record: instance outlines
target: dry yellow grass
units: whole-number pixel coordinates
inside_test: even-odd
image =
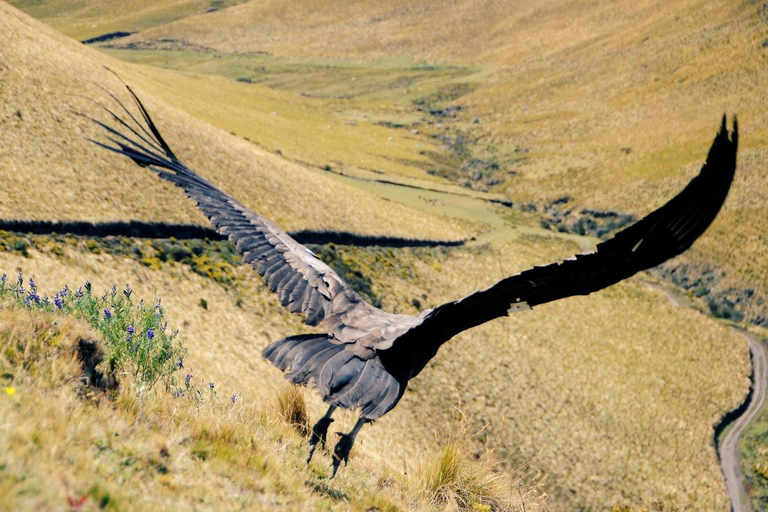
[[[591,297],[570,299],[487,325],[464,334],[444,347],[424,373],[414,380],[398,408],[361,434],[357,451],[396,472],[416,473],[424,447],[436,447],[433,431],[446,429],[453,421],[451,410],[460,401],[470,420],[474,449],[482,452],[484,443],[498,440],[498,455],[514,468],[534,460],[549,477],[542,488],[552,496],[551,505],[565,507],[625,504],[637,506],[661,499],[687,510],[725,510],[727,499],[711,441],[713,423],[743,397],[748,386],[749,363],[745,343],[725,327],[696,313],[671,306],[664,297],[636,283],[628,283]],[[235,390],[245,401],[266,401],[282,383],[280,373],[260,358],[260,351],[269,341],[305,330],[296,316],[287,314],[249,268],[238,268],[242,284],[229,289],[172,263],[157,272],[132,260],[67,247],[63,259],[30,250],[31,257],[0,253],[0,271],[12,273],[19,269],[54,289],[91,279],[96,290],[129,281],[136,297],[152,297],[156,290],[169,317],[188,339],[187,369],[204,382],[215,382],[218,389]],[[456,298],[494,280],[500,264],[509,274],[537,262],[568,254],[575,249],[572,243],[526,237],[497,251],[453,250],[448,255],[426,250],[376,251],[357,249],[347,255],[374,277],[375,289],[389,311],[414,312],[413,297],[428,305]],[[325,408],[313,393],[306,392],[311,419],[319,416]],[[342,432],[354,423],[354,414],[342,414],[335,426]],[[207,310],[198,305],[200,297],[207,301]]]
[[[103,139],[103,132],[79,113],[106,120],[106,114],[91,102],[92,98],[108,104],[108,99],[95,83],[122,94],[122,85],[102,66],[107,65],[119,71],[126,80],[136,85],[171,144],[189,165],[286,229],[327,229],[418,238],[458,238],[468,235],[467,229],[457,223],[403,207],[339,183],[327,177],[266,152],[243,140],[225,133],[155,101],[151,92],[154,81],[138,68],[128,67],[70,40],[0,2],[0,34],[4,42],[0,47],[0,114],[3,136],[0,140],[0,214],[3,218],[155,221],[207,223],[183,194],[126,161],[87,142],[86,137]]]
[[[436,2],[432,0],[384,3],[369,1],[337,2],[331,7],[314,2],[250,2],[210,16],[191,17],[137,34],[125,42],[154,46],[160,39],[169,38],[200,44],[224,53],[267,52],[280,56],[348,59],[353,62],[398,56],[427,62],[483,64],[495,70],[472,80],[477,88],[455,101],[464,107],[457,119],[440,120],[450,127],[467,131],[482,145],[508,152],[509,147],[526,147],[525,158],[512,166],[517,173],[501,188],[511,199],[544,203],[565,195],[574,197],[573,206],[641,214],[662,203],[700,168],[722,112],[739,114],[742,130],[739,171],[724,213],[702,243],[686,260],[699,265],[711,263],[725,272],[716,289],[754,289],[764,299],[768,281],[768,245],[762,234],[767,228],[768,179],[768,108],[763,96],[768,87],[766,36],[768,18],[762,4],[717,2],[690,0],[661,4],[649,0],[606,4],[583,0],[569,2],[513,0]],[[764,313],[751,311],[747,318],[764,321]]]
[[[623,504],[641,507],[661,498],[686,510],[726,510],[726,498],[711,440],[711,425],[746,393],[748,366],[745,344],[724,327],[695,313],[674,308],[664,298],[632,281],[590,298],[572,299],[482,327],[453,340],[415,382],[397,409],[361,434],[359,450],[378,464],[413,472],[421,446],[434,446],[433,431],[449,424],[451,407],[461,399],[476,431],[485,426],[488,438],[499,438],[500,455],[518,465],[534,457],[548,474],[553,503],[567,509]],[[71,129],[94,137],[93,125],[68,113],[71,108],[95,115],[96,110],[74,95],[100,93],[79,76],[120,87],[99,65],[107,61],[140,88],[171,141],[192,165],[286,228],[331,228],[378,234],[447,237],[467,233],[460,225],[403,210],[397,205],[345,188],[203,124],[152,99],[171,94],[166,73],[125,66],[94,54],[0,4],[0,37],[15,44],[0,44],[0,179],[9,186],[0,190],[0,216],[13,217],[113,220],[162,218],[174,222],[205,222],[185,199],[127,162],[117,162],[71,134]],[[510,193],[528,197],[573,191],[579,198],[594,196],[595,206],[646,210],[693,172],[695,159],[700,161],[716,126],[690,128],[706,116],[700,105],[726,107],[747,105],[742,88],[732,94],[736,102],[720,106],[715,99],[684,102],[688,115],[675,116],[669,103],[645,100],[643,108],[653,110],[637,128],[620,115],[618,102],[613,118],[605,96],[595,96],[596,83],[571,87],[585,65],[584,80],[600,81],[633,45],[617,53],[590,41],[587,30],[554,39],[568,13],[550,2],[535,10],[525,3],[514,13],[522,21],[549,20],[546,30],[493,30],[485,14],[459,2],[438,31],[409,30],[431,11],[395,4],[410,22],[386,17],[387,37],[399,36],[403,53],[434,36],[430,50],[458,59],[481,48],[487,37],[525,37],[506,47],[509,55],[530,51],[531,63],[499,73],[491,84],[464,98],[489,140],[516,138],[534,150]],[[200,376],[255,401],[269,395],[282,380],[258,355],[265,342],[304,330],[298,318],[286,314],[247,268],[242,270],[244,286],[233,292],[177,266],[156,272],[127,259],[79,253],[60,259],[34,253],[31,259],[0,253],[0,271],[26,270],[52,288],[91,279],[98,289],[129,281],[139,296],[151,297],[156,290],[189,339],[189,367]],[[353,254],[368,267],[387,309],[413,313],[413,298],[425,305],[454,299],[526,266],[573,254],[578,248],[560,241],[528,237],[493,251],[456,250],[447,257],[432,252],[400,251],[382,263],[377,252],[360,250]],[[762,149],[742,152],[742,170],[735,192],[738,221],[743,204],[762,212]],[[650,153],[679,172],[675,178],[660,181],[654,167],[648,176],[639,173]],[[746,232],[754,265],[762,269],[758,223]],[[359,3],[346,5],[349,15],[376,16],[388,6]],[[624,144],[619,132],[638,141],[630,155],[613,157],[612,144]],[[672,77],[655,98],[680,98],[684,91]],[[318,197],[339,196],[341,213],[316,207]],[[531,105],[524,115],[510,108],[495,124],[498,103]],[[586,19],[605,12],[579,1],[570,6]],[[300,17],[277,9],[266,20],[294,23]],[[210,26],[194,29],[193,19],[184,27],[185,38],[208,33]],[[329,46],[341,44],[330,33],[322,38],[324,56],[334,55]],[[304,46],[305,31],[279,31],[296,37],[290,51]],[[670,143],[685,150],[660,151],[675,129],[684,134]],[[602,175],[614,166],[626,163],[629,174]],[[325,19],[325,14],[309,10],[301,16],[309,22]],[[487,61],[502,65],[503,61],[489,45]],[[257,9],[274,4],[253,2],[234,9]],[[620,185],[631,187],[635,197],[615,193]],[[323,409],[316,399],[308,404],[315,417]],[[449,33],[467,36],[441,46]],[[713,234],[704,244],[728,246]],[[561,60],[568,73],[550,73]],[[626,27],[633,19],[618,16],[619,28]],[[683,3],[684,14],[701,3]],[[240,36],[234,25],[224,25],[232,36]],[[356,34],[378,34],[364,25]],[[733,221],[712,228],[725,233]],[[568,104],[576,111],[575,117],[559,107]],[[346,415],[340,426],[348,427],[354,417]],[[197,307],[200,298],[207,299],[208,310]],[[344,45],[362,53],[366,46]],[[535,54],[549,40],[554,46]],[[592,49],[602,49],[591,64]],[[475,437],[478,451],[486,439]],[[679,7],[665,6],[665,16]],[[458,126],[470,125],[462,116]]]
[[[408,430],[407,426],[420,423],[425,416],[445,420],[458,400],[473,420],[474,429],[487,428],[489,438],[502,437],[502,456],[518,464],[535,458],[548,475],[552,502],[570,509],[587,504],[595,509],[608,504],[646,504],[658,498],[687,510],[726,510],[728,504],[712,444],[712,427],[722,412],[738,404],[748,386],[749,363],[745,343],[724,326],[699,314],[677,308],[659,294],[631,281],[587,298],[573,298],[486,325],[462,335],[445,346],[424,373],[412,383],[396,412],[381,421],[401,424],[411,450],[430,441],[429,432]],[[377,279],[378,291],[388,309],[412,312],[411,299],[415,297],[428,305],[459,297],[496,280],[500,262],[506,274],[574,252],[576,247],[553,240],[528,239],[490,253],[454,252],[448,260],[413,257],[413,275],[401,274],[398,267]]]
[[[288,510],[439,510],[429,500],[420,496],[421,484],[417,478],[399,474],[374,455],[356,454],[354,467],[345,469],[329,486],[328,468],[317,462],[304,469],[305,442],[289,422],[274,415],[261,397],[229,399],[232,389],[221,385],[209,392],[206,379],[193,378],[185,396],[173,396],[163,390],[137,395],[129,376],[120,375],[121,390],[113,400],[95,390],[83,394],[83,368],[75,355],[80,339],[99,341],[87,327],[63,315],[0,308],[0,418],[4,419],[0,435],[0,490],[3,496],[1,510],[54,510],[66,507],[77,510],[164,510],[192,507],[199,510],[270,510],[276,507]],[[541,498],[535,487],[510,488],[501,485],[498,492],[517,491],[499,510],[536,510]],[[484,465],[466,458],[461,460],[463,471],[482,473]],[[490,497],[485,495],[473,498],[471,504]],[[503,479],[504,473],[496,473],[496,480]]]

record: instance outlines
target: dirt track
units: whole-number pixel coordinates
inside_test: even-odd
[[[761,341],[742,331],[743,336],[747,339],[752,356],[753,372],[753,391],[749,405],[743,415],[734,421],[729,431],[723,438],[719,446],[719,456],[731,503],[731,512],[748,512],[751,508],[746,498],[746,494],[743,484],[743,477],[741,473],[738,455],[738,442],[742,434],[759,410],[766,397],[767,378],[766,371],[768,359],[765,346]]]
[[[753,387],[749,403],[743,414],[733,421],[727,433],[722,439],[718,447],[718,454],[731,504],[731,512],[747,512],[751,510],[743,483],[743,476],[740,469],[738,446],[738,441],[746,428],[758,412],[765,401],[768,384],[768,352],[763,342],[744,331],[738,330],[741,335],[747,340],[750,350],[753,368],[752,375]],[[646,285],[656,290],[663,292],[672,303],[679,307],[696,307],[685,298],[677,294],[669,288],[655,282],[645,281]]]

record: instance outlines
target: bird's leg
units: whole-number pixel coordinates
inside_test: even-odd
[[[318,442],[321,444],[322,449],[325,449],[327,435],[327,431],[331,423],[335,420],[331,417],[336,408],[337,407],[331,404],[323,417],[321,417],[313,427],[309,437],[309,451],[306,461],[308,465],[311,460]]]
[[[335,477],[337,470],[343,460],[347,466],[349,454],[354,443],[357,434],[363,425],[371,421],[366,418],[360,417],[351,431],[346,434],[340,432],[336,432],[341,438],[335,446],[333,456],[333,471],[331,479]]]

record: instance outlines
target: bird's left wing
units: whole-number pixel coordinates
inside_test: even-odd
[[[685,189],[663,206],[610,239],[598,245],[594,253],[579,255],[573,259],[540,267],[536,267],[505,279],[492,286],[457,301],[447,303],[434,309],[415,330],[432,332],[440,339],[446,340],[464,330],[510,313],[573,295],[586,295],[609,286],[640,271],[657,265],[683,252],[706,230],[718,213],[728,193],[735,172],[738,141],[738,128],[735,120],[730,138],[724,116],[720,130],[715,138],[701,172],[689,182]]]
[[[146,126],[141,123],[113,96],[130,120],[125,120],[108,109],[105,109],[121,127],[122,131],[93,119],[110,134],[109,140],[113,145],[92,141],[102,147],[128,157],[142,167],[148,167],[166,180],[182,188],[210,220],[218,233],[226,235],[246,261],[263,277],[270,290],[278,294],[282,305],[292,312],[305,315],[305,323],[314,326],[324,320],[335,319],[359,305],[365,308],[372,308],[329,267],[310,251],[271,222],[252,211],[183,164],[176,156],[162,137],[143,105],[128,86]],[[333,331],[335,326],[326,326]]]

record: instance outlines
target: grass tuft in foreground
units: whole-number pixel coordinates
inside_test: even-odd
[[[522,510],[543,503],[547,496],[538,495],[529,482],[538,482],[543,475],[535,472],[530,473],[520,470],[509,472],[501,470],[501,461],[496,458],[492,449],[486,447],[485,453],[475,453],[470,442],[472,437],[469,432],[469,423],[463,413],[459,412],[454,419],[454,427],[442,442],[439,450],[432,457],[424,459],[420,464],[417,478],[422,492],[428,502],[436,506],[458,510],[476,510],[480,511],[501,510]],[[470,452],[474,453],[472,457],[466,456]]]
[[[299,387],[286,381],[277,391],[274,400],[274,408],[278,416],[295,429],[300,435],[305,436],[309,435],[310,429],[307,408],[302,391]]]

